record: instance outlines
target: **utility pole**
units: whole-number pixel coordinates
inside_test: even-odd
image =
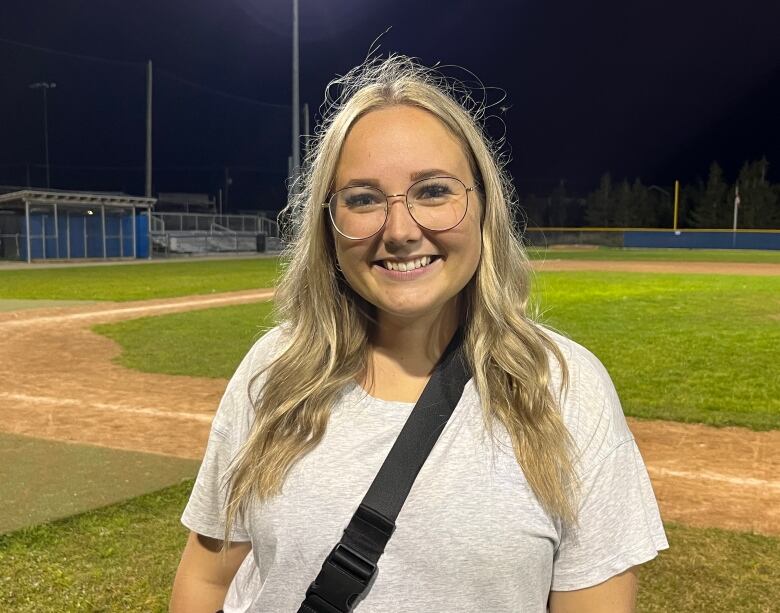
[[[146,110],[146,148],[145,171],[145,187],[144,191],[145,197],[152,198],[152,99],[153,73],[152,62],[150,59],[147,64]]]
[[[303,131],[305,142],[304,147],[304,151],[306,157],[309,153],[310,135],[309,114],[309,107],[308,103],[303,103]]]
[[[29,89],[42,89],[43,93],[44,109],[44,137],[45,159],[46,187],[50,189],[50,175],[49,152],[48,123],[48,101],[47,96],[48,90],[56,88],[56,83],[52,82],[37,82],[29,85]]]
[[[291,185],[294,185],[299,173],[300,165],[300,126],[299,122],[300,116],[299,91],[299,7],[298,0],[292,0],[293,8],[292,54],[292,120]]]

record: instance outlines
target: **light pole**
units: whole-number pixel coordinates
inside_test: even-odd
[[[295,183],[300,170],[300,131],[299,122],[300,118],[299,95],[299,9],[298,0],[292,0],[293,15],[292,38],[292,131],[291,170],[291,186],[298,187]]]
[[[679,196],[679,180],[675,180],[674,191],[674,197],[666,190],[656,185],[649,186],[649,190],[656,190],[668,197],[673,205],[673,229],[676,233],[678,225]]]
[[[44,109],[44,134],[45,156],[46,182],[46,187],[50,189],[50,174],[49,153],[48,130],[48,97],[47,99],[48,90],[56,88],[56,83],[52,82],[36,82],[29,85],[29,89],[42,89],[43,93]]]

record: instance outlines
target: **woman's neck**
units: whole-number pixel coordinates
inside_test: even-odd
[[[376,326],[371,337],[373,360],[375,366],[384,365],[383,371],[394,365],[399,370],[415,377],[427,377],[432,371],[458,327],[459,321],[458,309],[452,304],[438,312],[425,317],[412,319],[394,317],[387,314],[379,313]]]

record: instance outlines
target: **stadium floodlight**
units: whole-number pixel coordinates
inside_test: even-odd
[[[46,187],[50,189],[50,175],[49,152],[48,125],[48,98],[47,96],[48,90],[56,88],[57,84],[53,82],[37,82],[29,84],[29,89],[40,89],[43,91],[44,111],[44,137],[45,159],[46,181]]]

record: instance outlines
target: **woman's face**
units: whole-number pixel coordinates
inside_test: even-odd
[[[378,309],[377,317],[380,324],[387,317],[404,320],[436,320],[443,316],[452,315],[457,307],[457,297],[475,273],[481,256],[480,202],[474,190],[468,195],[468,208],[465,218],[454,228],[439,233],[421,228],[414,220],[405,205],[403,196],[391,198],[387,221],[382,230],[372,237],[361,240],[348,239],[333,230],[337,258],[346,280],[355,291]],[[335,191],[351,183],[376,186],[388,195],[405,194],[412,183],[425,176],[452,176],[471,188],[475,181],[461,145],[440,120],[428,112],[412,106],[396,106],[369,112],[353,125],[344,143],[335,176]],[[414,270],[389,270],[388,265],[396,269],[423,257],[430,257],[430,263]]]

